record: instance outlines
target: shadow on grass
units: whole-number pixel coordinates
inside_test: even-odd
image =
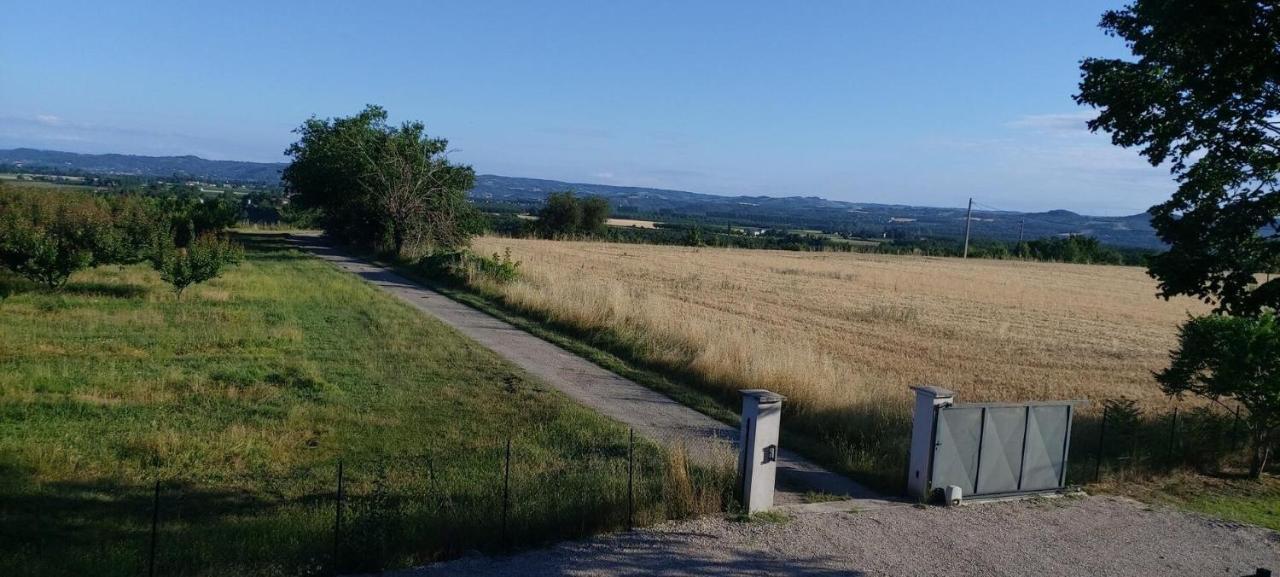
[[[0,269],[0,304],[9,297],[22,293],[38,291],[44,288],[42,286]]]
[[[288,476],[247,480],[251,488],[219,488],[174,482],[160,483],[158,505],[154,485],[124,484],[110,480],[40,483],[15,466],[0,466],[0,575],[52,576],[57,575],[134,576],[147,573],[152,545],[152,518],[156,515],[155,565],[157,575],[290,575],[331,574],[336,566],[342,572],[370,572],[449,559],[476,550],[493,554],[626,528],[628,511],[626,461],[590,459],[550,470],[519,468],[511,473],[509,502],[503,498],[503,480],[496,457],[477,460],[469,453],[451,464],[414,471],[406,464],[393,470],[375,462],[346,468],[340,529],[334,471],[323,467]],[[670,485],[656,447],[644,446],[638,453],[635,508],[636,521],[647,523],[690,513],[671,510]],[[732,484],[723,479],[705,485],[720,493],[730,490]]]
[[[304,260],[311,257],[300,250],[299,240],[295,236],[285,232],[272,232],[256,233],[232,232],[232,238],[244,247],[248,257],[254,260],[272,262],[291,262]]]
[[[152,540],[152,520],[157,511],[155,486],[129,485],[110,480],[37,483],[12,467],[0,467],[5,480],[0,489],[0,575],[91,575],[105,576],[146,574]],[[325,528],[331,526],[326,516],[331,498],[322,492],[277,500],[235,489],[220,490],[175,483],[160,483],[155,565],[168,575],[195,574],[214,567],[269,566],[284,568],[291,574],[313,562],[323,550],[255,547],[252,543],[289,543],[321,540]]]

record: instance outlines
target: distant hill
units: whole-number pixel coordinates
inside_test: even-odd
[[[160,157],[114,154],[87,154],[19,148],[10,150],[0,150],[0,165],[34,167],[111,175],[126,175],[153,178],[179,177],[197,180],[275,184],[279,182],[280,172],[287,164],[218,160],[209,160],[194,156],[174,156]]]
[[[664,220],[697,222],[710,226],[718,224],[846,232],[872,236],[957,238],[963,235],[965,209],[834,201],[812,196],[775,197],[755,196],[724,196],[675,190],[616,186],[480,174],[470,195],[476,203],[533,209],[542,203],[549,192],[571,189],[582,195],[598,195],[609,199],[616,213]],[[0,151],[0,165],[12,169],[15,165],[85,173],[128,175],[153,178],[177,177],[211,181],[249,182],[276,185],[286,164],[208,160],[193,156],[157,157],[114,154],[82,154],[21,148]],[[1151,227],[1148,213],[1119,217],[1086,216],[1063,210],[1033,213],[974,210],[973,237],[1009,241],[1070,234],[1086,234],[1114,246],[1159,249],[1163,247]]]
[[[616,213],[676,221],[685,216],[704,222],[759,226],[769,228],[809,229],[860,233],[868,236],[931,237],[957,238],[963,236],[965,209],[846,202],[807,196],[800,197],[722,196],[674,190],[615,186],[490,175],[480,175],[471,195],[476,201],[534,207],[552,191],[573,190],[578,194],[603,196],[611,201]],[[1070,234],[1088,235],[1114,246],[1155,249],[1164,248],[1150,225],[1150,215],[1145,213],[1120,217],[1087,216],[1064,210],[1031,213],[975,210],[972,237],[1010,241]]]

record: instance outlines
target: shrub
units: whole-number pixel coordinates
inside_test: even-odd
[[[455,282],[470,285],[485,281],[500,284],[507,284],[519,279],[520,262],[513,259],[509,247],[503,254],[495,253],[489,258],[469,251],[460,251],[448,253],[437,253],[422,259],[418,266],[429,275]]]
[[[166,237],[158,241],[152,258],[153,267],[161,273],[162,279],[171,284],[179,300],[186,287],[210,280],[219,276],[226,265],[238,262],[243,252],[235,243],[215,234],[207,233],[199,236],[186,247],[179,247]]]
[[[465,263],[469,274],[500,284],[505,284],[518,280],[520,262],[513,259],[509,247],[503,254],[495,253],[490,257],[486,257],[470,252],[465,253]]]
[[[1250,477],[1257,478],[1266,467],[1272,447],[1280,431],[1280,324],[1274,312],[1268,311],[1255,317],[1241,317],[1218,315],[1191,318],[1179,329],[1178,348],[1171,352],[1171,365],[1155,375],[1164,390],[1170,396],[1195,395],[1216,401],[1233,400],[1245,409],[1252,443]]]

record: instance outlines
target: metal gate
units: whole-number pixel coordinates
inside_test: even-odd
[[[1021,404],[972,404],[941,406],[935,412],[934,439],[930,471],[930,486],[935,489],[953,485],[960,487],[965,496],[989,496],[1060,489],[1065,487],[1073,404],[1068,402]]]

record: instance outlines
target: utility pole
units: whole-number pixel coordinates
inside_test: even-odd
[[[965,233],[963,253],[963,258],[967,258],[969,250],[969,245],[971,225],[971,221],[973,201],[970,196],[966,216]]]
[[[1023,236],[1025,224],[1025,220],[1020,220],[1019,237],[1018,241],[1019,245],[1023,242]]]

